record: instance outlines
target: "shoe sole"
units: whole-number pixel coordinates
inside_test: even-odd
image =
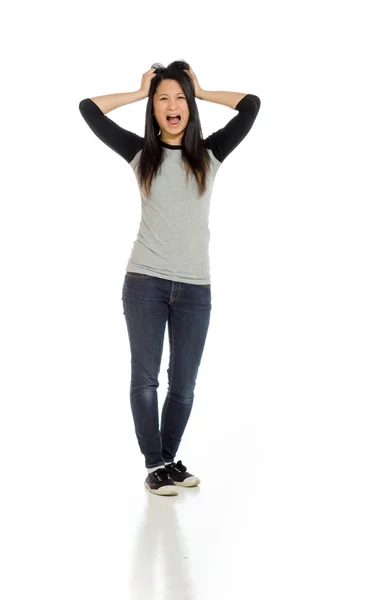
[[[180,494],[176,488],[175,490],[175,486],[171,485],[165,485],[157,489],[151,488],[145,480],[145,487],[152,493],[156,495],[173,496]]]
[[[187,487],[193,487],[201,483],[200,479],[199,478],[194,476],[195,477],[190,477],[186,479],[182,482],[178,482],[174,480],[174,482],[176,486]]]

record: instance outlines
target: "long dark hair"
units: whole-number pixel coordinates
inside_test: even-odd
[[[198,109],[195,100],[195,88],[192,80],[182,69],[189,69],[189,63],[179,60],[169,64],[167,69],[158,63],[152,66],[156,68],[156,75],[151,81],[146,112],[144,144],[137,167],[138,183],[148,197],[152,180],[156,175],[164,159],[164,149],[157,138],[160,128],[154,115],[153,96],[160,82],[165,79],[176,80],[180,85],[186,97],[189,111],[189,121],[183,133],[181,155],[186,171],[188,181],[190,169],[195,177],[198,185],[199,197],[203,194],[206,188],[207,173],[209,172],[211,160],[209,154],[204,146],[201,126]]]

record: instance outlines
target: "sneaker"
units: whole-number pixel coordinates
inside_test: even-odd
[[[153,494],[170,496],[177,495],[179,493],[175,486],[175,484],[170,475],[167,469],[163,467],[159,467],[156,471],[148,474],[145,480],[145,485],[148,490]]]
[[[188,487],[192,487],[197,485],[200,483],[200,479],[187,471],[187,466],[183,465],[181,459],[176,463],[172,462],[165,467],[176,486]]]

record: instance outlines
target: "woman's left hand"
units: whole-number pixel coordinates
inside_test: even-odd
[[[195,96],[196,98],[200,98],[202,90],[200,86],[197,78],[191,67],[191,65],[189,69],[190,70],[184,69],[183,69],[188,75],[192,80],[194,84],[195,90]]]

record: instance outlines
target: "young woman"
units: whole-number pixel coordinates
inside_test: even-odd
[[[180,443],[192,410],[196,380],[209,325],[211,306],[211,289],[209,263],[209,232],[208,223],[211,192],[217,171],[226,158],[245,137],[253,125],[260,108],[260,100],[256,95],[224,91],[204,91],[191,67],[185,61],[175,61],[166,68],[156,62],[142,77],[140,90],[134,92],[120,93],[84,99],[79,104],[80,113],[96,136],[128,162],[136,176],[141,196],[142,218],[127,266],[122,293],[123,309],[126,321],[131,352],[131,376],[130,399],[136,435],[148,472],[145,482],[146,488],[154,494],[177,495],[176,486],[195,486],[201,480],[188,472],[182,461],[174,462]],[[226,105],[239,112],[222,128],[203,139],[196,98]],[[148,97],[144,138],[123,128],[104,115],[119,107]],[[168,372],[168,392],[163,406],[160,432],[157,391],[166,323],[169,331],[170,361]]]

